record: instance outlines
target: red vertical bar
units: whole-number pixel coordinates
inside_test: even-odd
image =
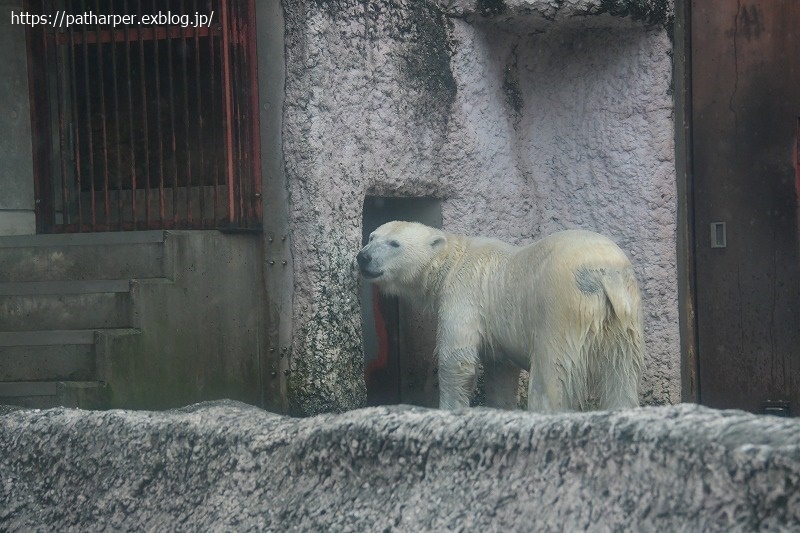
[[[113,95],[114,117],[114,128],[116,147],[117,193],[117,225],[120,230],[124,229],[123,207],[122,194],[123,188],[122,177],[123,173],[121,157],[122,144],[120,132],[119,94],[117,60],[117,41],[116,36],[117,30],[113,27],[111,31],[112,38],[109,45],[112,61]]]
[[[74,168],[76,176],[76,196],[78,216],[78,228],[83,224],[82,176],[81,139],[81,131],[79,113],[77,103],[77,70],[75,56],[76,52],[75,33],[71,26],[68,30],[69,36],[68,54],[70,66],[70,76],[71,88],[70,92],[71,114],[71,128],[73,132],[73,142],[72,153],[74,157]]]
[[[151,224],[151,201],[150,203],[151,189],[150,154],[148,116],[148,102],[146,80],[146,69],[144,49],[144,43],[141,30],[138,33],[139,57],[139,70],[141,97],[142,135],[144,138],[144,170],[145,180],[146,225],[149,230]],[[142,2],[139,0],[138,5],[138,9],[139,21],[142,17]]]
[[[163,135],[161,126],[163,117],[161,84],[160,79],[160,54],[157,37],[154,41],[154,53],[156,104],[158,153],[158,178],[159,200],[159,219],[163,225],[166,219],[165,206],[164,154],[164,148]],[[152,12],[156,13],[157,6],[156,4],[157,0],[153,0]]]
[[[232,76],[234,83],[232,87],[234,98],[234,122],[235,127],[236,179],[235,188],[237,192],[237,202],[238,208],[236,212],[235,223],[236,227],[243,227],[243,221],[245,214],[244,197],[248,179],[247,172],[245,172],[245,163],[246,155],[244,151],[246,145],[245,134],[247,120],[243,113],[244,97],[246,90],[246,85],[242,73],[242,63],[246,61],[241,31],[242,15],[239,9],[242,4],[236,4],[232,9],[231,25],[232,35]]]
[[[209,36],[210,70],[210,99],[211,103],[210,140],[215,149],[212,154],[211,171],[213,174],[214,187],[213,191],[213,219],[212,223],[216,227],[218,223],[219,199],[220,188],[219,175],[219,153],[216,147],[220,146],[219,131],[218,125],[224,124],[224,120],[218,124],[218,119],[223,118],[218,115],[216,88],[216,84],[218,75],[218,70],[216,64],[216,56],[218,43],[212,32]]]
[[[183,130],[185,154],[186,190],[186,210],[187,208],[186,221],[187,225],[190,229],[193,225],[192,208],[192,200],[191,202],[193,181],[192,176],[192,154],[190,136],[191,138],[189,112],[189,94],[188,75],[187,58],[189,46],[188,40],[185,34],[182,34],[180,38],[184,53],[181,54],[181,58],[183,85]],[[185,1],[181,0],[180,5],[180,12],[185,15]]]
[[[165,42],[167,47],[168,69],[169,95],[170,129],[170,142],[172,166],[172,227],[177,227],[178,223],[178,186],[179,188],[177,157],[177,147],[175,117],[175,95],[174,78],[175,74],[174,69],[175,63],[173,59],[173,47],[172,38],[168,37]]]
[[[36,228],[37,232],[48,232],[54,230],[55,214],[54,210],[52,172],[50,165],[48,144],[51,138],[51,131],[48,112],[46,72],[44,68],[46,61],[46,33],[43,27],[29,26],[25,28],[28,57],[28,82],[31,101],[30,114],[32,129],[32,152],[33,160]],[[36,8],[31,0],[26,0],[23,7],[30,12],[44,13],[44,1],[40,1]]]
[[[795,172],[795,186],[796,218],[796,223],[798,234],[800,236],[800,116],[796,120],[794,155],[793,159]]]
[[[250,150],[251,158],[250,179],[253,186],[253,194],[249,204],[253,206],[251,222],[260,227],[262,218],[261,154],[260,133],[260,113],[258,93],[258,77],[257,64],[255,14],[255,0],[247,0],[246,35],[249,60],[247,66],[250,92],[248,125],[251,143]]]
[[[104,65],[102,51],[103,46],[98,38],[96,45],[96,55],[98,75],[101,113],[100,117],[102,134],[102,147],[104,196],[103,196],[105,223],[106,229],[109,229],[110,223],[109,169],[108,154],[107,123],[107,117],[105,97]],[[95,6],[96,12],[100,12],[100,7],[99,0],[95,0]],[[98,24],[96,28],[98,37],[102,31],[102,27]]]
[[[89,56],[86,25],[82,26],[83,46],[84,89],[86,106],[86,116],[87,142],[89,166],[90,191],[91,205],[91,221],[90,227],[93,232],[96,227],[96,207],[95,188],[96,176],[94,164],[94,153],[93,138],[91,90],[89,72]],[[82,0],[81,5],[82,12],[86,12],[86,5],[85,0]],[[83,220],[80,222],[78,231],[82,231]]]
[[[65,105],[67,78],[65,66],[60,53],[56,50],[57,78],[57,90],[59,138],[60,187],[62,203],[62,225],[69,225],[68,215],[69,211],[68,176],[68,156],[69,148],[67,143],[66,124],[66,114]]]
[[[130,31],[130,27],[126,26],[125,31],[125,50],[127,85],[128,127],[129,135],[129,146],[131,153],[131,206],[132,226],[133,230],[138,228],[137,189],[137,172],[136,167],[138,158],[138,154],[134,143],[135,139],[133,123],[134,123],[133,106],[132,58]],[[125,14],[129,13],[128,8],[128,1],[124,0],[123,7]]]
[[[800,116],[796,120],[795,142],[794,159],[794,164],[796,181],[795,185],[796,197],[796,202],[799,208],[800,206]]]
[[[205,197],[205,190],[207,170],[205,166],[205,148],[204,123],[202,103],[202,87],[200,73],[201,68],[200,57],[200,49],[199,28],[195,25],[194,38],[195,80],[194,80],[197,93],[195,98],[196,108],[196,119],[198,123],[196,149],[198,150],[200,162],[200,170],[198,177],[200,224],[200,228],[206,228]],[[194,0],[193,5],[195,13],[199,12],[197,0]]]
[[[220,6],[222,25],[222,65],[224,104],[224,127],[226,155],[226,169],[228,184],[228,211],[229,223],[233,223],[235,216],[234,170],[233,133],[233,114],[231,88],[232,77],[230,59],[230,36],[229,9],[227,0],[220,0]]]

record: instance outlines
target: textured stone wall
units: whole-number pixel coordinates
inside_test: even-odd
[[[284,139],[295,274],[294,333],[289,391],[293,412],[307,414],[362,406],[365,397],[357,284],[352,259],[360,246],[362,205],[365,194],[441,197],[444,228],[449,231],[491,236],[522,244],[561,229],[584,228],[608,234],[630,254],[642,284],[646,309],[647,364],[642,401],[649,404],[676,403],[680,397],[675,233],[676,213],[670,51],[667,3],[586,1],[560,2],[453,2],[448,6],[417,0],[285,1],[287,70]]]
[[[624,411],[550,416],[484,409],[453,412],[403,407],[368,409],[296,420],[230,402],[201,405],[167,413],[124,411],[90,412],[77,410],[15,411],[0,415],[0,531],[410,531],[797,531],[800,527],[800,420],[717,411],[686,405]]]

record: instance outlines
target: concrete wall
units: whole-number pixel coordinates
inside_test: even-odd
[[[113,340],[108,352],[108,407],[163,409],[209,399],[232,398],[256,405],[268,404],[263,396],[269,372],[264,363],[266,344],[264,335],[262,271],[263,255],[260,234],[233,235],[210,231],[169,231],[165,240],[165,260],[172,264],[173,280],[141,279],[132,281],[133,325],[141,334],[122,336]]]
[[[667,2],[569,2],[544,5],[540,2],[455,2],[450,12],[432,2],[385,0],[370,3],[286,0],[286,93],[283,130],[294,266],[293,339],[289,395],[293,411],[303,414],[361,406],[365,398],[357,281],[352,262],[360,244],[362,203],[366,194],[441,197],[444,228],[450,231],[488,235],[523,244],[563,228],[583,228],[601,231],[617,241],[633,260],[644,292],[648,356],[642,401],[649,404],[675,403],[681,398],[676,267],[676,212],[670,50]]]
[[[0,3],[0,100],[3,104],[0,114],[0,205],[0,235],[35,234],[34,189],[32,159],[31,130],[25,33],[25,26],[11,23],[11,12],[23,11],[23,0],[5,0]]]

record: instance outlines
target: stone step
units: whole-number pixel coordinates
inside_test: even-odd
[[[0,332],[0,382],[51,381],[63,380],[74,381],[104,381],[106,369],[104,365],[107,346],[106,339],[116,336],[139,334],[138,330],[125,328],[105,330],[67,330]]]
[[[0,236],[0,282],[65,281],[147,278],[172,278],[172,264],[165,257],[165,230],[149,231],[67,234]]]
[[[129,328],[95,330],[91,329],[36,331],[20,331],[0,332],[0,382],[28,381],[32,382],[69,381],[106,381],[108,369],[107,365],[110,342],[113,338],[139,334],[140,330]]]
[[[130,291],[130,284],[128,280],[102,280],[100,281],[22,282],[0,283],[0,332],[43,330],[100,329],[132,327],[133,316]]]
[[[0,405],[15,405],[24,407],[45,409],[62,406],[67,407],[96,408],[102,407],[106,390],[106,386],[102,383],[95,381],[21,381],[17,382],[0,382]]]

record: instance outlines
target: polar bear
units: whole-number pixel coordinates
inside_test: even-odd
[[[450,234],[418,223],[393,221],[376,228],[356,257],[362,277],[378,285],[382,292],[425,305],[438,316],[436,355],[438,359],[441,409],[467,408],[479,361],[483,358],[486,375],[486,401],[492,406],[509,408],[515,405],[519,368],[529,370],[528,410],[543,412],[586,410],[595,402],[602,410],[639,406],[639,388],[644,356],[642,305],[632,265],[622,250],[611,240],[594,232],[573,230],[556,233],[527,246],[518,247],[493,239]]]

